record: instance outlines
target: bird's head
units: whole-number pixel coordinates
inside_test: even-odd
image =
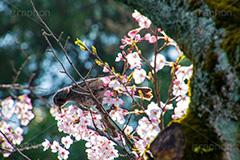
[[[68,100],[68,98],[69,88],[64,88],[56,92],[54,96],[53,97],[53,101],[55,105],[61,108]]]

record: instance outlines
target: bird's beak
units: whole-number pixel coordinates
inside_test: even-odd
[[[58,112],[61,113],[63,112],[61,110],[62,106],[57,106],[58,108]]]

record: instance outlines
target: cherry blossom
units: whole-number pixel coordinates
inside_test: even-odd
[[[65,148],[68,149],[70,148],[70,146],[73,142],[73,141],[70,136],[65,136],[67,137],[62,137],[61,141],[62,143],[63,145],[64,143]]]
[[[173,95],[178,96],[185,95],[188,91],[188,85],[183,82],[180,82],[180,84],[176,85],[173,86],[173,93],[172,91]]]
[[[146,76],[146,71],[143,69],[135,69],[133,74],[133,78],[136,84],[140,84],[141,83],[145,80]]]
[[[139,14],[141,13],[136,10],[134,10],[133,14],[132,12],[132,16],[137,22],[141,17],[143,15]]]
[[[24,139],[22,135],[24,131],[21,127],[22,126],[27,126],[32,119],[34,118],[34,114],[32,112],[32,107],[31,100],[25,93],[24,95],[18,96],[17,100],[14,101],[11,97],[9,97],[1,101],[0,108],[0,117],[1,115],[0,129],[8,139],[10,141],[15,145],[20,145],[23,140]],[[14,149],[10,143],[9,145],[9,143],[1,133],[0,135],[1,147],[4,151],[3,150],[3,155],[4,157],[8,157]],[[16,123],[17,119],[18,120],[22,123],[20,124]],[[5,152],[6,149],[9,152]]]
[[[130,69],[137,68],[141,68],[141,64],[142,66],[141,61],[141,60],[137,52],[132,52],[134,53],[131,53],[126,56],[127,60],[130,65]]]
[[[178,106],[174,108],[174,115],[172,115],[173,120],[174,119],[177,119],[182,117],[186,114],[188,106]]]
[[[62,160],[62,159],[66,160],[64,159],[68,159],[68,156],[70,152],[67,150],[61,147],[60,147],[58,151],[58,159]]]
[[[44,146],[43,151],[47,151],[45,150],[49,149],[50,145],[51,147],[51,142],[50,144],[49,140],[45,139],[44,143],[43,141],[42,144],[43,148]]]
[[[152,34],[149,33],[145,34],[145,36],[141,39],[145,40],[149,41],[149,40],[151,36],[151,35]]]
[[[107,87],[111,80],[110,77],[103,77],[105,78],[101,78],[103,82],[103,84],[106,88]]]
[[[1,102],[2,109],[1,112],[3,115],[1,116],[5,117],[6,120],[12,117],[12,115],[14,111],[14,100],[10,97],[9,97],[5,99]]]
[[[135,141],[135,145],[138,151],[138,153],[139,151],[141,156],[144,154],[147,144],[145,140],[141,139],[137,140],[139,141]],[[137,153],[136,155],[138,156]]]
[[[99,135],[94,134],[94,136],[93,134],[87,143],[86,142],[86,147],[89,149],[86,149],[86,151],[88,154],[88,158],[93,160],[96,159],[107,160],[111,160],[118,157],[118,150],[115,149],[114,146],[116,144],[109,140],[105,137]]]
[[[53,153],[54,153],[58,152],[61,147],[58,141],[53,141],[53,144],[51,145],[51,149]]]
[[[124,105],[124,101],[118,97],[114,98],[112,98],[112,104],[113,104],[117,107],[120,105]]]
[[[176,99],[177,103],[176,104],[177,108],[179,106],[188,106],[190,102],[190,98],[186,95],[183,95],[181,96]]]
[[[155,43],[157,41],[157,37],[155,36],[150,36],[148,40],[150,44],[151,43]]]
[[[109,113],[112,119],[117,121],[118,123],[123,124],[125,121],[124,115],[125,116],[127,112],[127,111],[122,109],[118,107],[117,107]]]
[[[162,112],[162,110],[156,103],[152,102],[148,105],[148,109],[145,111],[148,116],[150,120],[155,120],[159,119]]]
[[[156,61],[156,72],[160,70],[165,66],[166,62],[166,61],[165,57],[161,54],[157,54]],[[154,66],[155,56],[152,57],[152,62],[150,63],[153,68]]]
[[[104,96],[108,97],[112,97],[113,96],[113,92],[109,90],[107,90],[104,94]]]
[[[15,113],[17,118],[20,119],[21,123],[21,125],[26,126],[30,121],[31,120],[33,119],[35,115],[33,114],[31,110],[32,110],[32,106],[30,98],[25,94],[23,95],[18,97],[19,101],[16,104],[14,112]]]
[[[125,129],[124,128],[124,132],[126,135],[130,135],[133,130],[133,127],[128,125],[127,125]]]
[[[123,58],[123,55],[127,56],[126,55],[126,54],[123,50],[122,53],[118,53],[118,55],[115,60],[115,62],[124,61],[126,60]]]
[[[128,35],[131,39],[134,39],[136,37],[136,41],[140,41],[141,39],[140,39],[140,35],[137,34],[141,31],[142,28],[137,28],[137,29],[135,29],[128,32]],[[136,36],[137,36],[137,37]]]
[[[178,80],[183,81],[186,79],[190,79],[192,75],[192,65],[188,66],[182,66],[177,69],[176,73],[175,73]]]
[[[173,109],[173,105],[171,103],[166,105],[165,103],[161,102],[160,101],[161,105],[161,106],[164,110],[164,111],[168,110],[172,110]],[[163,108],[164,107],[166,108]]]
[[[109,105],[113,104],[113,100],[112,97],[103,97],[102,103],[105,104],[107,104],[108,107]]]
[[[138,144],[139,146],[140,145],[138,150],[143,154],[142,152],[144,151],[142,145],[146,145],[143,147],[145,148],[147,144],[150,144],[154,139],[160,131],[160,129],[158,123],[154,122],[155,123],[151,123],[146,117],[141,118],[138,122],[138,124],[139,124],[136,130],[138,135],[140,136],[143,141],[139,141],[142,143]],[[137,145],[135,146],[137,147]]]
[[[140,27],[142,28],[146,28],[146,29],[150,27],[152,22],[146,17],[142,15],[141,15],[136,9],[132,15],[133,18],[138,22]]]
[[[111,82],[110,80],[109,87],[115,89],[113,90],[118,90],[121,86],[121,84],[117,81],[119,80],[112,80]]]
[[[111,71],[105,66],[103,68],[103,72],[107,73],[107,72]]]

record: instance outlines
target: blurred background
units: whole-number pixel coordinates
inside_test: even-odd
[[[34,3],[40,15],[57,37],[62,31],[64,32],[61,41],[64,44],[67,37],[70,36],[67,51],[71,60],[80,73],[85,76],[95,60],[93,56],[86,52],[80,50],[74,43],[77,37],[85,42],[90,48],[93,44],[97,49],[98,53],[102,60],[108,63],[115,68],[117,72],[121,72],[124,64],[121,62],[116,63],[115,58],[120,51],[121,39],[130,30],[138,27],[137,23],[131,16],[133,10],[126,6],[111,0],[56,0],[52,1],[44,0],[35,0]],[[25,65],[16,83],[28,86],[29,78],[34,74],[32,86],[36,86],[40,88],[34,92],[48,100],[49,103],[53,104],[52,99],[53,94],[58,90],[73,83],[67,75],[59,72],[63,69],[51,52],[46,52],[49,46],[43,36],[41,30],[45,28],[39,22],[28,0],[0,0],[0,84],[9,84],[13,83],[13,78],[17,74],[13,71],[19,69],[26,59],[26,56],[30,56],[29,62]],[[49,112],[50,107],[45,103],[38,99],[27,90],[11,90],[11,94],[6,89],[0,89],[0,99],[2,100],[8,97],[12,94],[16,96],[26,93],[32,100],[35,117],[30,123],[28,127],[24,127],[24,137],[23,146],[27,145],[29,146],[41,143],[47,138],[51,141],[60,139],[64,134],[58,132],[57,126],[56,122]],[[69,159],[73,160],[78,159],[84,160],[88,158],[85,152],[85,143],[83,141],[72,144],[70,151]],[[158,74],[162,84],[161,94],[162,102],[166,101],[167,92],[171,79],[170,73],[170,68],[166,67]],[[33,159],[57,159],[57,154],[51,153],[50,150],[44,152],[40,148],[23,152]],[[57,54],[71,75],[76,81],[81,80],[70,66],[57,43],[52,38],[50,40]],[[143,56],[150,61],[153,54],[153,45],[143,42],[139,47],[142,51]],[[176,52],[172,47],[168,47],[162,52],[168,60],[176,61]],[[89,78],[98,77],[106,75],[102,72],[102,68],[96,65],[93,70]],[[25,159],[17,153],[11,155],[8,159]],[[165,115],[165,125],[170,121],[171,111]],[[147,79],[142,85],[146,85],[151,86]],[[182,65],[189,65],[189,61],[185,60]],[[136,126],[136,121],[134,122],[135,117],[131,123]],[[128,110],[128,102],[124,107]],[[149,70],[147,66],[142,67]],[[0,159],[4,159],[1,154]],[[120,159],[128,159],[126,158],[117,158]],[[150,102],[146,102],[146,106]]]

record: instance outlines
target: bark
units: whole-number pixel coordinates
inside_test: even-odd
[[[185,138],[183,156],[179,159],[230,159],[234,160],[240,158],[240,135],[239,131],[240,117],[240,47],[240,1],[226,0],[224,1],[218,0],[143,0],[139,1],[133,0],[117,0],[135,9],[152,20],[153,24],[161,28],[172,38],[177,42],[184,53],[192,62],[194,66],[193,75],[191,82],[191,103],[186,117],[178,121],[180,127],[179,135],[183,134]],[[178,159],[178,157],[170,157],[164,158],[163,154],[171,152],[161,152],[161,149],[157,150],[159,148],[167,148],[164,143],[155,143],[151,147],[155,159]],[[161,133],[155,141],[166,138],[169,134],[165,134]],[[171,132],[170,128],[167,132]]]

